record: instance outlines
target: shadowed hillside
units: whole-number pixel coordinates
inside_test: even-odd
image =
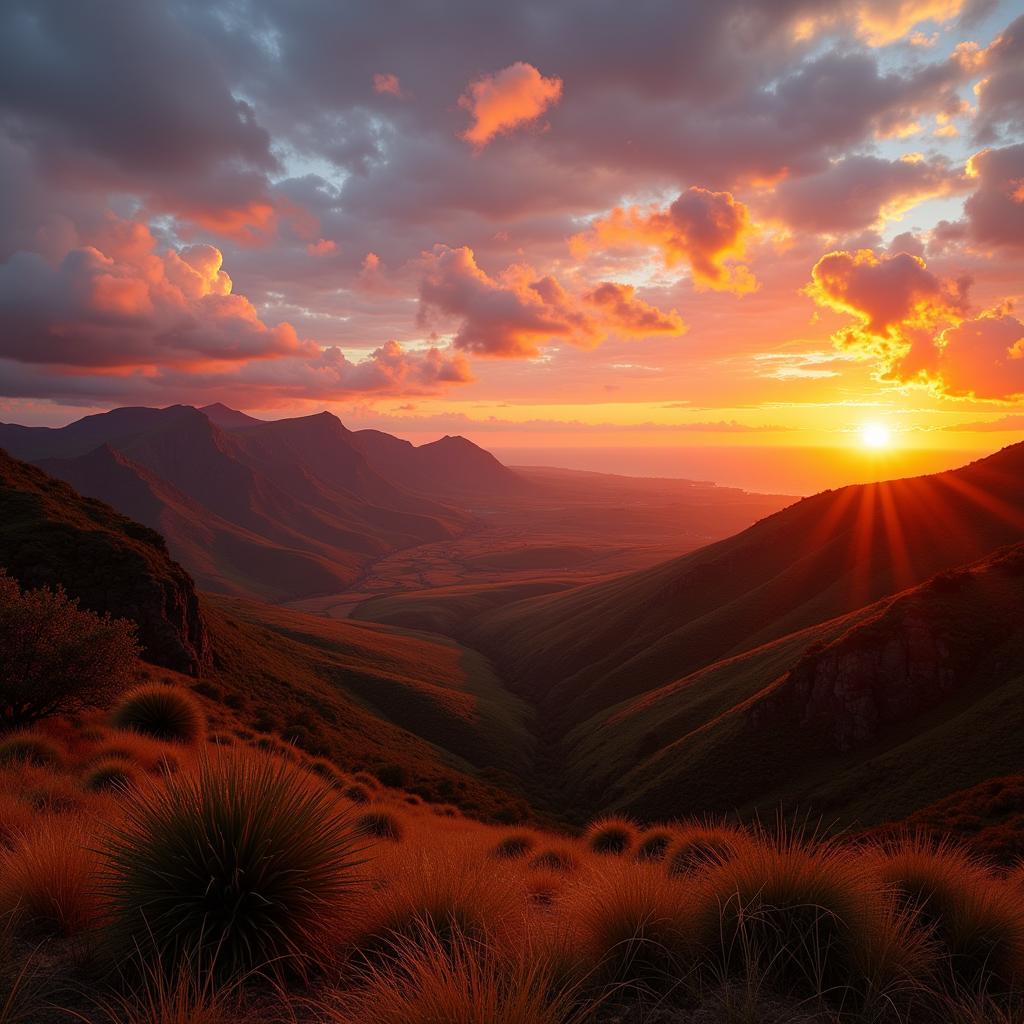
[[[843,614],[929,578],[937,572],[978,559],[999,546],[1024,538],[1024,445],[1017,445],[954,472],[824,492],[776,513],[735,536],[651,569],[567,592],[534,598],[485,615],[459,635],[495,656],[515,686],[569,728],[605,708],[719,661]]]
[[[209,662],[209,642],[191,578],[169,557],[163,537],[98,501],[82,497],[68,485],[51,478],[38,469],[12,458],[0,449],[0,564],[25,587],[62,586],[86,608],[135,621],[147,660],[195,675]]]

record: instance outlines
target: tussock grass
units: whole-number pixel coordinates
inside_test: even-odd
[[[752,842],[747,834],[737,829],[712,825],[693,825],[679,829],[665,853],[666,870],[672,876],[687,876],[702,872],[727,862],[741,853]]]
[[[635,856],[638,861],[663,861],[673,840],[673,833],[665,829],[651,829],[645,831],[638,836],[635,852]]]
[[[107,836],[104,845],[105,887],[122,945],[148,946],[168,964],[191,957],[232,974],[263,967],[303,969],[310,961],[329,958],[330,941],[351,905],[356,882],[358,831],[330,790],[313,776],[277,759],[239,750],[200,760],[195,768],[137,788],[126,798],[124,821]]]
[[[92,848],[93,834],[85,822],[78,818],[49,816],[39,818],[32,829],[21,836],[11,849],[0,852],[0,914],[10,915],[19,931],[34,936],[77,936],[95,930],[103,915],[98,883],[98,857]]]
[[[526,857],[536,847],[536,837],[530,833],[522,832],[513,832],[504,837],[491,849],[491,855],[497,859],[512,860]]]
[[[529,861],[529,867],[534,870],[558,872],[565,874],[573,873],[579,867],[579,859],[575,851],[567,845],[545,848]]]
[[[630,851],[636,843],[638,832],[636,826],[626,818],[610,816],[601,818],[590,824],[585,832],[584,839],[589,848],[596,853],[616,855],[621,855]]]
[[[139,780],[139,772],[130,762],[117,759],[106,759],[91,767],[84,778],[83,784],[85,789],[92,792],[118,791],[136,785]]]
[[[518,874],[487,860],[472,842],[406,849],[404,845],[384,853],[374,862],[374,874],[381,886],[365,896],[362,915],[350,939],[353,948],[371,956],[405,941],[448,942],[459,936],[476,941],[509,942],[522,935],[527,907],[526,891]]]
[[[20,835],[29,830],[37,819],[37,815],[33,808],[22,799],[12,793],[0,792],[0,847],[10,847],[14,845]]]
[[[564,904],[575,923],[581,950],[595,977],[609,983],[626,984],[645,994],[671,992],[680,986],[693,961],[694,939],[691,905],[692,896],[687,887],[668,878],[657,865],[612,860],[589,865],[574,880],[565,897]]]
[[[127,761],[136,764],[146,772],[163,773],[177,771],[183,762],[182,751],[163,741],[127,730],[120,730],[107,738],[97,746],[94,752],[94,760],[98,762],[108,760]]]
[[[391,840],[397,842],[402,839],[404,832],[403,826],[399,818],[394,814],[384,811],[371,811],[359,815],[355,820],[355,824],[360,833],[376,838]]]
[[[445,942],[429,934],[416,942],[401,940],[396,943],[392,957],[371,969],[363,990],[332,1005],[322,1007],[322,1019],[328,1024],[449,1024],[580,1024],[593,1019],[591,1009],[578,1006],[572,989],[560,984],[551,965],[539,956],[509,954],[454,931]]]
[[[753,841],[738,855],[693,879],[693,913],[697,945],[711,967],[725,976],[744,975],[755,969],[780,991],[814,997],[828,994],[840,1002],[849,999],[874,1000],[923,971],[924,950],[897,912],[884,887],[872,875],[867,862],[835,843],[804,845],[794,838],[783,837],[779,843]]]
[[[61,746],[52,738],[36,731],[23,731],[10,734],[0,742],[0,764],[13,765],[28,765],[58,767],[64,762],[64,752]]]
[[[948,844],[933,845],[921,837],[907,839],[889,849],[879,849],[864,855],[878,877],[893,889],[910,916],[913,925],[937,945],[946,959],[944,966],[956,984],[971,988],[1005,990],[1024,981],[1024,896],[1010,883],[996,881],[986,866],[962,850]]]
[[[164,741],[183,744],[193,744],[202,739],[206,728],[205,718],[198,702],[192,694],[182,688],[156,683],[141,685],[133,689],[117,704],[112,713],[112,723],[119,728],[130,730]]]

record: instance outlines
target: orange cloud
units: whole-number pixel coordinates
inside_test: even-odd
[[[852,3],[827,5],[823,13],[807,17],[797,22],[795,33],[798,39],[811,39],[822,30],[836,27],[844,20],[851,22],[857,35],[871,46],[883,46],[898,41],[922,21],[946,22],[959,14],[964,5],[964,0],[857,0]],[[909,42],[916,46],[928,38],[916,32]]]
[[[537,356],[542,345],[560,341],[582,348],[593,348],[612,332],[631,337],[659,334],[682,335],[686,327],[675,309],[666,314],[636,297],[632,286],[604,282],[581,297],[574,296],[552,275],[538,275],[529,265],[512,265],[493,278],[477,265],[473,251],[468,246],[455,249],[440,245],[424,257],[424,271],[420,286],[421,318],[424,322],[433,310],[461,320],[453,341],[456,348],[492,356],[520,358]]]
[[[397,98],[404,98],[404,94],[398,76],[392,73],[376,73],[373,77],[373,87],[375,92],[379,94],[386,94],[394,96]]]
[[[492,75],[486,75],[470,83],[465,94],[458,99],[459,106],[468,111],[473,119],[473,124],[462,133],[462,138],[477,147],[483,147],[497,135],[509,132],[515,128],[535,120],[561,99],[563,81],[556,77],[545,78],[533,65],[519,61]]]
[[[605,282],[583,296],[583,300],[601,311],[607,322],[613,325],[620,333],[632,336],[648,336],[657,334],[680,335],[685,332],[686,326],[682,318],[675,309],[665,312],[636,297],[634,286],[610,282]]]
[[[826,254],[816,263],[807,292],[819,305],[853,316],[858,323],[840,329],[832,337],[838,347],[860,357],[877,360],[879,379],[896,383],[922,385],[948,397],[1008,400],[1024,394],[1024,324],[1002,306],[969,318],[966,309],[967,281],[941,278],[929,270],[922,258],[905,252],[880,256],[867,249],[852,253],[843,251]]]
[[[659,251],[666,267],[671,268],[685,261],[689,265],[695,283],[718,290],[727,290],[742,294],[756,290],[757,282],[747,267],[734,262],[742,258],[752,231],[747,207],[728,192],[713,192],[697,186],[684,191],[667,209],[614,208],[607,217],[594,221],[589,230],[573,237],[569,244],[576,255],[581,256],[592,250],[625,247],[655,248]]]
[[[314,243],[307,244],[307,251],[314,256],[326,256],[334,253],[337,249],[337,243],[333,240],[321,238]]]

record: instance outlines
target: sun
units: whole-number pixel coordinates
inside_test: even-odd
[[[891,432],[886,425],[879,423],[867,423],[861,427],[861,442],[864,447],[876,450],[885,449],[891,445]]]

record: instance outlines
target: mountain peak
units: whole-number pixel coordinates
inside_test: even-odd
[[[243,412],[231,408],[220,402],[216,402],[202,407],[198,411],[202,413],[216,425],[224,429],[233,429],[260,424],[264,422]]]

